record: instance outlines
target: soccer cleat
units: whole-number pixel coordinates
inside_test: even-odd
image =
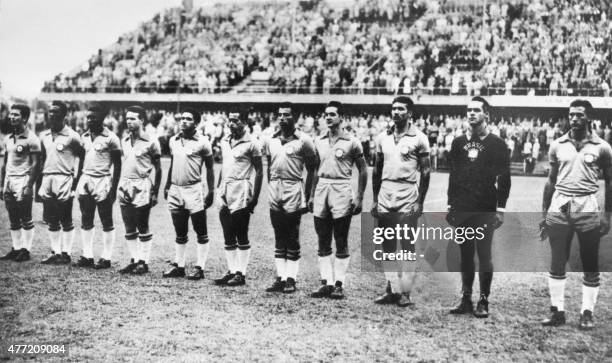
[[[28,250],[24,248],[21,248],[19,254],[15,257],[14,261],[17,262],[23,262],[27,261],[31,259],[30,254]]]
[[[144,261],[140,260],[135,268],[133,269],[132,274],[135,275],[141,275],[145,274],[149,272],[148,263],[147,265]]]
[[[287,280],[283,289],[283,293],[288,294],[295,293],[297,290],[296,285],[296,281],[292,278],[287,278]]]
[[[100,258],[94,266],[94,269],[107,269],[111,267],[111,261],[106,259]]]
[[[226,285],[228,281],[229,281],[236,275],[228,271],[223,277],[215,279],[214,282],[215,285],[217,285],[221,286]]]
[[[413,306],[414,304],[411,300],[409,292],[405,292],[396,295],[400,295],[397,298],[396,305],[399,307],[404,307]]]
[[[374,303],[379,304],[395,304],[399,299],[399,294],[392,293],[392,291],[390,283],[388,281],[386,289],[384,294],[378,297],[374,300]]]
[[[13,260],[17,257],[21,250],[16,250],[13,248],[10,249],[12,250],[5,255],[1,257],[0,256],[0,260]]]
[[[162,277],[164,278],[185,277],[185,268],[183,267],[179,267],[176,263],[172,263],[169,265],[173,267],[172,268],[164,272],[163,271]]]
[[[329,296],[331,299],[335,299],[339,300],[344,298],[345,297],[342,285],[342,282],[338,281],[337,281],[332,291]]]
[[[477,304],[476,310],[473,313],[475,317],[480,318],[487,318],[489,314],[488,309],[488,303],[489,305],[487,298],[483,295],[481,295],[480,299]]]
[[[234,277],[227,282],[227,286],[241,286],[246,284],[246,279],[244,275],[239,271],[234,275]]]
[[[137,266],[138,264],[134,262],[134,259],[131,259],[129,264],[124,267],[118,271],[121,274],[125,274],[132,273]]]
[[[69,254],[65,252],[62,252],[55,264],[60,265],[69,265],[71,262],[71,258]],[[91,260],[93,265],[93,257]]]
[[[582,330],[590,330],[594,329],[595,325],[594,324],[592,313],[590,310],[586,310],[581,314],[578,327]]]
[[[474,312],[474,308],[472,300],[470,295],[463,295],[459,304],[454,308],[450,310],[450,314],[458,315],[461,314],[473,313]]]
[[[312,292],[310,296],[313,298],[323,298],[330,297],[330,295],[334,289],[334,286],[330,285],[327,285],[327,281],[325,280],[321,280],[322,284],[316,291]]]
[[[555,306],[551,306],[550,310],[552,314],[550,318],[544,320],[540,323],[544,326],[549,326],[556,327],[562,325],[566,323],[566,320],[564,311],[558,311],[558,308]]]
[[[74,267],[93,268],[95,266],[94,259],[92,258],[87,258],[83,256],[81,256],[77,262],[72,264],[73,268]]]
[[[283,292],[286,282],[281,280],[281,278],[279,277],[277,277],[273,284],[264,290],[267,292]]]
[[[45,259],[41,261],[41,264],[45,264],[50,265],[56,264],[56,262],[60,257],[61,256],[52,252],[52,254]]]
[[[188,280],[199,280],[204,278],[204,273],[201,267],[199,266],[195,266],[192,271],[187,277]]]

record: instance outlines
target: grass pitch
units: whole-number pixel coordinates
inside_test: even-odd
[[[346,285],[347,299],[340,301],[311,299],[308,294],[318,286],[317,243],[311,214],[303,216],[301,230],[302,255],[297,293],[289,296],[264,293],[264,289],[274,278],[273,252],[274,244],[267,203],[267,185],[263,186],[259,205],[251,220],[250,239],[253,246],[246,287],[220,288],[212,285],[211,279],[224,274],[223,239],[216,207],[208,210],[208,229],[212,246],[204,280],[195,282],[179,279],[162,279],[160,275],[174,255],[174,234],[169,213],[163,200],[152,210],[151,223],[154,241],[150,274],[143,276],[121,276],[116,271],[128,261],[119,208],[114,207],[117,238],[112,269],[103,271],[86,270],[63,266],[44,266],[38,262],[50,252],[44,225],[40,223],[42,212],[40,204],[34,206],[34,218],[37,222],[32,261],[26,263],[0,262],[0,340],[26,343],[59,342],[70,345],[69,361],[201,361],[205,360],[246,361],[408,361],[420,362],[459,361],[505,362],[510,361],[612,361],[612,296],[608,282],[611,274],[605,273],[595,313],[597,328],[589,333],[577,330],[581,297],[581,274],[571,273],[566,294],[567,325],[556,329],[540,327],[539,320],[548,314],[547,273],[499,273],[495,275],[490,300],[491,317],[481,320],[468,316],[450,316],[447,312],[457,301],[460,289],[459,273],[423,273],[419,275],[413,296],[417,306],[413,309],[374,305],[371,300],[384,290],[384,276],[380,273],[361,272],[359,253],[359,217],[353,219],[350,235],[352,259]],[[545,178],[514,177],[507,211],[538,211]],[[448,175],[435,173],[432,180],[425,207],[426,212],[445,210]],[[4,254],[10,247],[7,212],[1,207],[0,249]],[[195,235],[191,231],[188,249],[188,268],[195,260]],[[364,209],[369,211],[372,186],[368,184]],[[73,259],[81,254],[78,230]],[[80,213],[75,202],[74,223],[79,226]],[[508,243],[498,232],[494,243]],[[99,256],[101,243],[96,243],[94,252]],[[609,236],[602,243],[611,243]]]

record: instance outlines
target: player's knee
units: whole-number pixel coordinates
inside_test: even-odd
[[[286,254],[286,258],[287,260],[296,261],[300,259],[300,251],[298,250],[287,250]]]
[[[34,228],[34,223],[32,219],[27,220],[29,221],[22,221],[21,226],[22,229],[26,230],[30,230]]]

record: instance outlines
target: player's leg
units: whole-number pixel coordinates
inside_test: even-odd
[[[334,237],[336,244],[336,253],[334,263],[335,284],[334,289],[330,295],[331,298],[336,299],[340,299],[344,298],[344,290],[348,268],[350,260],[350,256],[348,246],[348,236],[352,215],[350,214],[340,218],[333,219]]]
[[[566,281],[565,267],[570,255],[571,242],[574,234],[574,228],[566,224],[551,224],[548,229],[549,240],[551,249],[551,258],[550,271],[548,281],[551,303],[551,317],[542,321],[542,325],[547,326],[558,326],[565,323],[564,302],[564,296]]]
[[[133,274],[140,275],[148,273],[149,269],[148,265],[150,261],[150,257],[152,248],[152,242],[153,236],[150,231],[149,222],[151,208],[149,204],[135,208],[136,222],[138,233],[138,240],[135,251],[135,260],[137,259],[138,266],[134,269]]]
[[[318,240],[318,261],[321,280],[321,286],[315,291],[311,293],[311,297],[318,298],[329,297],[333,289],[334,277],[333,268],[332,253],[333,219],[331,214],[328,210],[325,217],[318,217],[316,212],[314,218],[314,225]]]
[[[299,261],[301,257],[300,250],[300,245],[299,234],[301,218],[301,212],[296,212],[292,213],[284,213],[283,220],[284,218],[287,230],[287,245],[286,253],[287,259],[286,266],[287,280],[283,292],[286,293],[293,293],[297,290],[296,285],[297,277],[299,269]]]
[[[94,231],[94,219],[96,207],[96,203],[94,197],[86,193],[82,194],[79,194],[78,200],[81,213],[81,232],[82,254],[78,261],[73,266],[80,267],[93,268],[95,264],[94,259],[93,247]],[[81,184],[78,189],[81,190]]]
[[[133,272],[137,265],[139,256],[138,255],[138,236],[137,223],[136,208],[129,204],[125,204],[121,203],[120,208],[122,218],[125,228],[125,238],[129,253],[130,253],[130,263],[123,268],[119,270],[119,273],[124,274]]]
[[[97,203],[98,214],[102,225],[102,240],[103,250],[100,258],[94,266],[95,269],[106,269],[111,267],[112,253],[116,239],[112,211],[114,201],[111,200],[107,198]]]
[[[207,226],[206,211],[203,209],[195,213],[191,214],[191,219],[194,231],[196,232],[197,240],[197,258],[196,263],[192,271],[188,276],[188,279],[193,280],[199,280],[204,278],[204,271],[210,248],[210,246],[207,231]]]
[[[61,248],[62,250],[60,263],[65,264],[70,264],[72,247],[74,243],[75,233],[72,216],[73,204],[73,198],[69,196],[69,198],[58,201],[58,209],[60,217],[60,223],[62,226],[61,239]]]
[[[273,284],[265,290],[268,292],[282,292],[286,283],[287,275],[287,242],[288,234],[287,227],[284,220],[284,213],[270,208],[270,216],[275,238],[275,264],[277,272],[277,276]]]
[[[401,307],[405,307],[414,305],[411,299],[411,293],[416,280],[416,268],[417,264],[416,261],[408,260],[399,261],[399,269],[400,275],[398,279],[399,281],[400,295],[396,304]],[[416,236],[409,235],[408,238],[402,238],[400,241],[401,250],[414,254],[415,252],[415,240]],[[397,216],[402,218],[399,223],[401,225],[406,225],[412,228],[416,227],[418,219],[413,216],[409,213],[405,212]]]
[[[20,254],[22,246],[21,229],[21,220],[19,212],[19,204],[15,198],[9,193],[5,193],[5,204],[9,217],[10,233],[12,244],[11,251],[2,257],[0,257],[0,260],[13,260]]]
[[[494,230],[492,227],[493,223],[493,213],[486,213],[488,214],[479,215],[475,220],[476,223],[472,225],[475,231],[478,228],[484,228],[483,238],[476,240],[474,236],[473,240],[475,244],[479,262],[479,274],[480,296],[474,315],[480,318],[484,318],[488,317],[489,297],[493,276],[492,249],[492,245]]]
[[[43,199],[43,214],[47,216],[46,220],[48,228],[48,233],[50,241],[51,255],[42,261],[40,262],[43,264],[55,264],[59,259],[61,255],[61,237],[60,233],[61,229],[60,222],[58,201],[54,198],[52,199]]]
[[[580,329],[589,330],[594,328],[593,316],[594,310],[598,295],[600,283],[599,262],[599,255],[600,233],[598,228],[583,232],[577,232],[580,249],[580,255],[583,266],[584,276],[582,290],[582,299],[581,316],[579,324]]]
[[[454,308],[450,310],[450,314],[460,314],[473,313],[474,309],[473,303],[471,298],[472,294],[473,283],[475,278],[475,264],[474,260],[476,249],[476,242],[472,239],[466,239],[463,243],[459,244],[460,256],[461,279],[462,283],[462,295],[460,303]],[[465,228],[472,225],[472,222],[468,219],[460,226]],[[470,219],[476,218],[473,215]]]
[[[216,285],[226,285],[234,276],[238,268],[238,254],[237,250],[238,246],[236,236],[236,230],[230,210],[227,206],[223,206],[219,212],[219,217],[223,231],[225,247],[225,253],[228,269],[227,273],[223,276],[214,280]]]
[[[249,222],[251,213],[246,209],[242,209],[232,213],[232,220],[234,224],[236,232],[236,239],[238,244],[237,257],[237,267],[235,276],[226,284],[229,286],[240,286],[246,284],[246,278],[247,268],[250,257],[251,247],[248,235]]]
[[[375,299],[373,303],[380,304],[395,304],[399,299],[401,289],[399,285],[399,265],[393,261],[383,261],[382,264],[386,280],[386,286],[385,293]],[[396,223],[398,222],[397,213],[391,213],[386,211],[381,213],[379,207],[378,224],[379,228],[395,227]],[[393,238],[389,239],[385,238],[381,245],[383,253],[393,253],[397,251],[397,239]]]
[[[185,259],[186,245],[188,241],[188,232],[189,212],[183,208],[178,209],[171,209],[170,212],[176,235],[175,244],[175,262],[171,264],[171,268],[163,273],[163,277],[185,277]]]
[[[33,199],[30,195],[18,202],[18,208],[21,225],[21,252],[15,258],[15,262],[22,262],[30,260],[30,252],[32,248],[34,233],[34,224],[32,218],[32,207]]]

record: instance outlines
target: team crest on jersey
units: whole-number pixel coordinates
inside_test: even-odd
[[[24,151],[24,147],[22,145],[18,145],[16,148],[16,152],[18,153],[22,153]]]
[[[586,164],[591,165],[595,160],[595,156],[592,154],[588,153],[584,155],[584,160]]]
[[[340,149],[336,149],[335,152],[335,156],[338,158],[340,158],[344,156],[344,150]]]
[[[62,151],[64,149],[64,145],[60,143],[59,142],[56,146],[56,148],[58,151]]]
[[[236,148],[232,150],[232,154],[234,158],[238,158],[240,155],[240,150],[239,150]]]
[[[293,154],[295,151],[293,147],[289,146],[287,147],[286,148],[286,154],[289,155]]]
[[[101,151],[103,149],[103,145],[99,143],[97,143],[94,145],[94,149],[97,151]]]
[[[468,149],[468,153],[467,155],[470,161],[474,161],[478,158],[479,152],[479,150],[475,148],[470,148],[472,149]]]
[[[410,150],[409,146],[405,145],[400,148],[400,153],[405,156],[405,155],[409,154]]]

